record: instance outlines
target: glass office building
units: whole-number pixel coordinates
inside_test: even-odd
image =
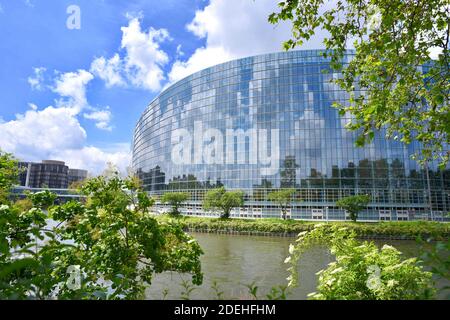
[[[450,169],[438,170],[436,163],[428,163],[428,172],[410,158],[419,148],[417,143],[405,145],[397,141],[386,140],[382,131],[368,146],[359,149],[353,145],[357,134],[344,129],[349,117],[340,117],[332,102],[345,103],[350,97],[329,80],[341,76],[330,68],[329,59],[322,57],[320,50],[307,50],[275,53],[245,58],[221,64],[190,75],[166,89],[146,108],[135,128],[133,144],[133,169],[142,180],[145,188],[151,194],[186,190],[191,196],[185,207],[186,214],[202,214],[201,203],[206,190],[220,186],[245,191],[245,207],[233,211],[232,216],[247,217],[280,217],[280,211],[275,204],[267,200],[267,193],[280,188],[293,188],[297,190],[288,215],[295,219],[346,219],[346,214],[334,205],[339,198],[356,194],[370,194],[372,203],[359,216],[365,220],[396,220],[442,218],[450,209]],[[349,51],[343,62],[348,62],[353,54]]]

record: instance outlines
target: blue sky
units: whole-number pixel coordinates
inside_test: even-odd
[[[271,26],[267,22],[267,15],[276,8],[273,0],[171,0],[167,1],[139,0],[132,1],[120,0],[0,0],[0,148],[24,160],[37,161],[50,158],[66,161],[70,166],[89,169],[94,174],[102,171],[107,162],[113,162],[124,171],[130,160],[130,147],[134,125],[147,104],[166,86],[195,71],[236,58],[280,50],[282,41],[289,37],[288,25]],[[75,4],[80,10],[80,29],[69,29],[66,23],[70,15],[66,9]],[[313,40],[307,47],[320,47],[320,41]]]

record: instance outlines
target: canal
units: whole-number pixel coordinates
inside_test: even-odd
[[[288,254],[289,243],[295,242],[293,238],[212,234],[192,233],[204,250],[204,254],[201,259],[204,276],[203,286],[195,286],[190,295],[190,299],[217,299],[216,291],[223,292],[223,299],[250,299],[249,291],[246,286],[254,283],[258,288],[258,295],[264,297],[273,286],[286,285],[287,267],[284,261]],[[334,259],[324,247],[315,247],[304,253],[299,265],[300,277],[299,286],[289,295],[287,299],[306,299],[308,293],[314,292],[316,287],[316,273],[327,266]],[[190,279],[188,275],[182,275],[175,273],[166,273],[155,276],[151,288],[146,291],[147,299],[180,299],[186,290],[182,284]],[[401,251],[406,257],[419,255],[419,247],[415,241],[376,241],[381,245],[385,243],[392,245]],[[213,289],[213,282],[217,282],[218,290]]]

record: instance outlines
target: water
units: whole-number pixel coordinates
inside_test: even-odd
[[[250,298],[249,291],[246,286],[254,282],[258,287],[258,296],[264,297],[273,286],[286,285],[287,267],[284,261],[288,254],[288,246],[296,239],[290,238],[211,234],[193,233],[205,253],[201,259],[204,276],[203,286],[196,286],[190,295],[190,299],[216,299],[217,295],[212,287],[215,280],[225,299],[245,299]],[[324,247],[315,247],[307,251],[302,257],[299,265],[300,275],[299,287],[293,290],[288,299],[306,299],[308,293],[314,292],[316,287],[316,272],[324,268],[334,259]],[[147,299],[163,299],[163,291],[168,290],[167,299],[180,299],[184,290],[182,284],[183,280],[190,280],[190,276],[173,273],[166,273],[155,277],[151,287],[147,292]],[[388,243],[403,252],[406,257],[419,255],[419,246],[413,241],[383,241],[378,244]]]

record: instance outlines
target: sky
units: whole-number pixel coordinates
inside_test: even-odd
[[[281,50],[282,42],[290,37],[289,24],[270,25],[267,21],[268,15],[276,9],[276,0],[132,0],[0,0],[0,149],[12,153],[23,161],[39,161],[45,159],[63,160],[72,168],[88,169],[93,174],[101,173],[109,161],[125,172],[131,161],[131,146],[134,126],[147,105],[166,87],[196,71],[233,59]],[[321,34],[303,46],[308,49],[323,48]]]

